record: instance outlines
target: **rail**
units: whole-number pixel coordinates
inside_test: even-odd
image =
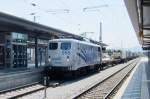
[[[108,99],[108,97],[113,93],[111,92],[115,92],[114,91],[118,86],[118,84],[119,86],[122,82],[132,70],[136,65],[139,59],[137,59],[133,61],[129,64],[116,72],[108,77],[102,81],[99,82],[86,90],[82,92],[74,97],[72,98],[75,99],[84,99],[86,96],[86,99],[89,99],[94,97],[95,99],[95,96],[99,98],[97,99]],[[110,79],[119,73],[127,68],[128,67],[132,67],[130,68],[129,68],[128,72],[121,78],[122,79],[117,82],[109,81],[108,83],[109,78]],[[102,87],[106,87],[101,85],[103,84],[107,84],[106,85],[110,84],[111,85],[112,82],[116,84],[114,85],[112,84],[114,86],[110,87],[111,88],[106,90],[108,91],[105,90],[106,91],[105,93],[104,90]],[[93,95],[95,94],[94,89],[95,91],[104,92],[103,94],[104,95]],[[103,90],[99,89],[101,90],[95,89],[99,87],[100,85],[102,89]]]
[[[5,90],[0,92],[0,98],[15,99],[23,96],[26,95],[36,92],[40,90],[42,90],[46,87],[41,85],[40,86],[39,82],[34,82],[36,83],[28,84],[20,87],[12,88],[14,89]]]

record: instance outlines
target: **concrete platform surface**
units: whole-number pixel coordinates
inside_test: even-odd
[[[129,77],[123,85],[119,90],[115,97],[113,98],[116,99],[150,99],[150,95],[149,97],[150,93],[150,61],[147,59],[149,58],[143,57],[137,66],[133,71]]]
[[[33,69],[19,69],[15,70],[17,69],[11,70],[13,69],[5,70],[1,70],[0,73],[0,92],[1,92],[13,89],[24,86],[30,84],[37,82],[40,82],[43,78],[43,73],[42,75],[43,69],[44,68],[35,68]]]

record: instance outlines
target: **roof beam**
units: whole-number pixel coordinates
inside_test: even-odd
[[[143,27],[143,30],[150,30],[150,27]]]
[[[150,50],[150,47],[142,47],[144,51],[145,50]]]
[[[143,5],[144,6],[150,6],[150,2],[145,2],[144,0]]]

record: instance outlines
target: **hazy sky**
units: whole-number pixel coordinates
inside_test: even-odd
[[[36,12],[36,18],[37,22],[46,25],[63,30],[76,34],[80,34],[84,32],[95,32],[92,34],[88,34],[87,37],[89,37],[93,39],[98,41],[99,39],[99,24],[101,20],[103,29],[102,28],[103,36],[103,42],[107,44],[111,47],[119,47],[128,48],[132,47],[139,46],[137,39],[126,10],[123,0],[1,0],[0,3],[0,11],[3,12],[7,13],[23,18],[33,21],[33,16],[30,15],[30,13]],[[53,10],[53,9],[68,9],[71,11],[68,13],[61,13],[57,10],[57,14],[53,14],[47,11]],[[108,5],[108,7],[102,7],[98,9],[95,11],[90,11],[96,9],[86,10],[84,13],[83,8],[88,7],[100,6],[101,5]],[[31,6],[31,2],[38,4],[35,7]]]

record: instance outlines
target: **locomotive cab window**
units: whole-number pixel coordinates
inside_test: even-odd
[[[99,46],[98,49],[99,53],[101,50]]]
[[[56,50],[58,47],[58,43],[50,43],[49,45],[49,49],[52,50]]]
[[[61,43],[61,49],[64,50],[70,50],[71,48],[71,43],[69,42],[65,42]]]

